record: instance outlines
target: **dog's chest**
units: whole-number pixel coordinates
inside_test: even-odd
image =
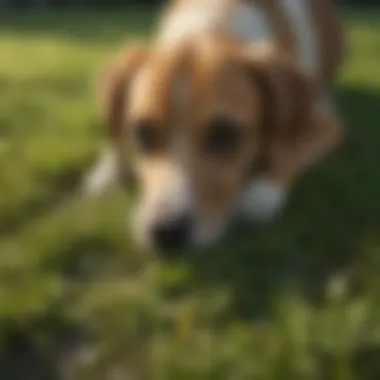
[[[235,37],[247,43],[262,42],[275,42],[277,38],[275,31],[274,21],[267,9],[253,0],[240,1],[224,0],[209,0],[197,1],[189,1],[165,19],[165,24],[159,39],[159,43],[170,43],[179,41],[186,38],[198,38],[203,34],[217,30],[222,30]],[[309,9],[309,0],[279,0],[281,11],[289,23],[298,54],[300,66],[311,74],[315,74],[318,69],[318,51],[314,27]]]

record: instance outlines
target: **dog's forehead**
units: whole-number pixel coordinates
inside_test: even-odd
[[[224,56],[205,49],[195,49],[190,52],[166,51],[156,53],[139,70],[132,84],[129,108],[133,118],[147,118],[156,120],[166,125],[171,124],[170,128],[176,129],[194,125],[218,112],[226,114],[236,112],[243,113],[249,111],[251,105],[247,103],[252,94],[251,87],[244,75]]]

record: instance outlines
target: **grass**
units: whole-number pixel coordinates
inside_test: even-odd
[[[184,258],[177,262],[166,262],[141,254],[125,232],[125,208],[132,200],[130,195],[118,191],[99,201],[72,198],[83,173],[105,144],[105,137],[93,99],[93,80],[102,64],[128,39],[148,35],[153,14],[134,10],[114,14],[78,13],[1,15],[0,23],[0,379],[56,380],[65,375],[67,379],[91,380],[125,379],[127,371],[149,380],[205,379],[230,380],[282,380],[286,379],[325,380],[380,379],[380,201],[380,127],[380,27],[374,15],[352,14],[345,19],[353,48],[337,90],[338,105],[344,119],[347,139],[341,151],[307,174],[300,182],[283,219],[268,230],[240,232],[212,251]]]

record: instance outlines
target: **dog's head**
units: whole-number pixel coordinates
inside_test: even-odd
[[[261,48],[245,49],[231,41],[216,37],[192,43],[183,43],[171,46],[149,47],[142,45],[131,47],[118,58],[112,68],[101,91],[110,134],[121,154],[127,156],[135,174],[140,194],[134,224],[141,241],[155,248],[166,250],[181,249],[187,246],[209,244],[221,236],[240,207],[251,207],[240,202],[249,197],[246,193],[256,178],[266,178],[266,185],[261,190],[283,195],[301,169],[308,163],[295,153],[312,117],[312,94],[310,81],[288,60],[280,60],[271,52]],[[268,217],[262,209],[258,219]]]

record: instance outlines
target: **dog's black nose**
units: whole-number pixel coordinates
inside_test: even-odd
[[[158,223],[153,229],[152,233],[153,243],[156,249],[165,253],[176,251],[186,248],[190,241],[192,223],[190,217],[181,217],[180,219],[174,220]]]

